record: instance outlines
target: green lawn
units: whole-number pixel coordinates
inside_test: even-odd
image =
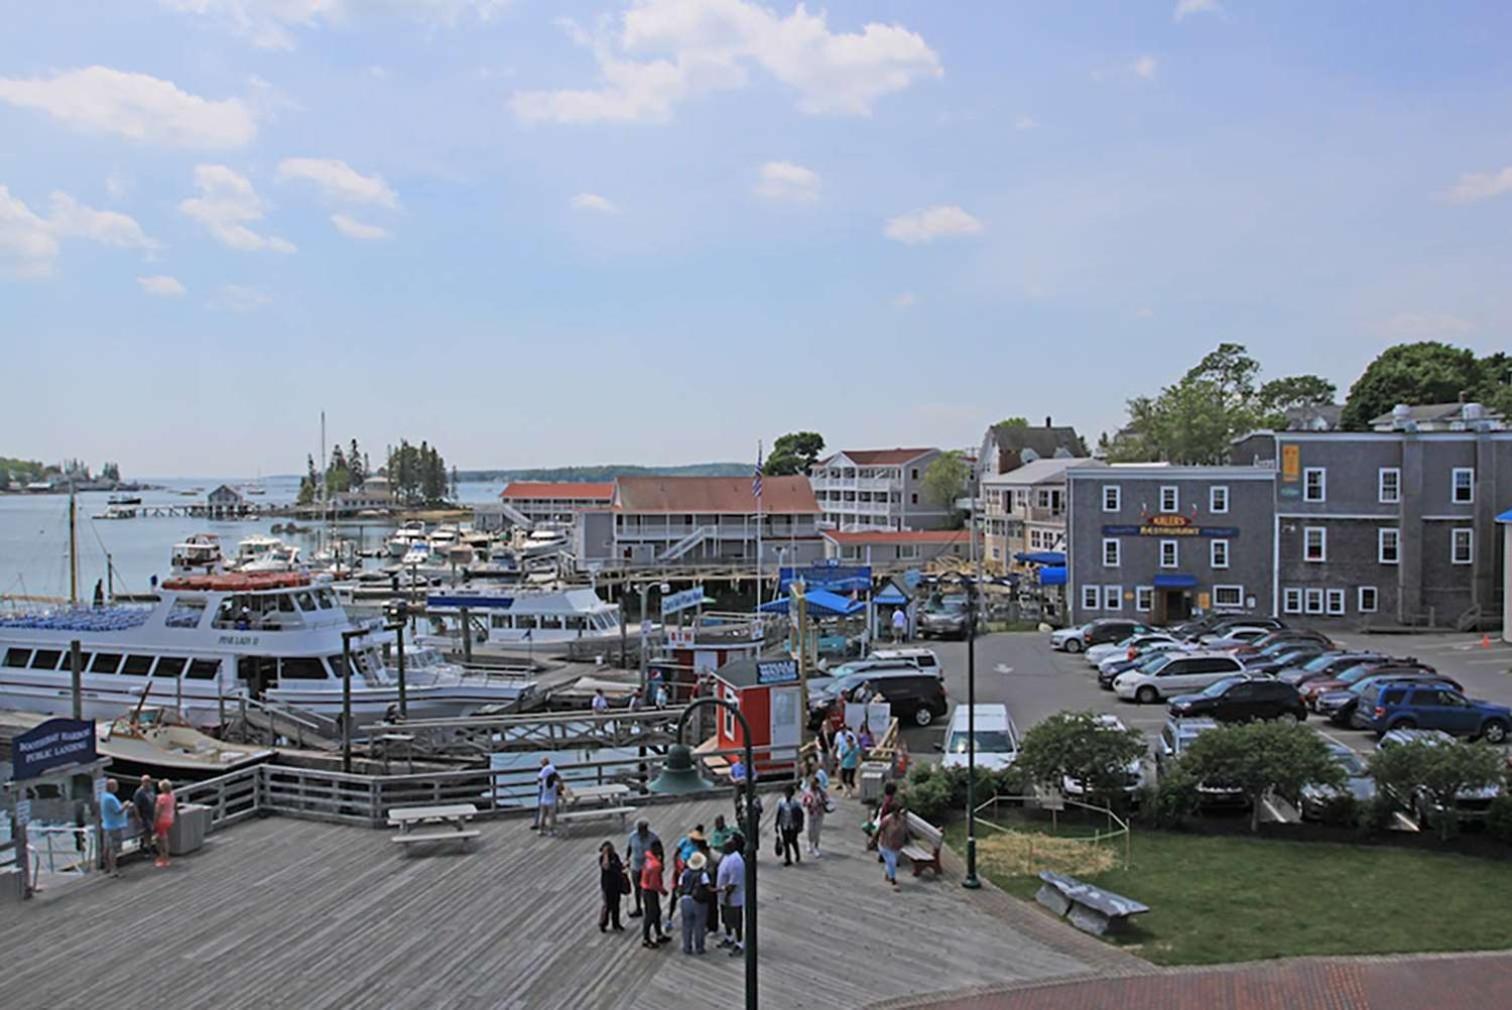
[[[1086,880],[1149,905],[1153,911],[1135,919],[1137,926],[1114,941],[1152,962],[1165,965],[1222,963],[1298,955],[1355,954],[1498,949],[1512,947],[1512,860],[1500,861],[1403,849],[1180,834],[1134,830],[1131,867],[1091,876]],[[1039,883],[1036,877],[992,875],[993,881],[1011,894],[1031,901]],[[964,851],[964,827],[956,823],[947,829],[947,841],[959,853]]]

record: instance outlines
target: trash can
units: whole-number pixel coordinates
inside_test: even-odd
[[[174,822],[169,834],[169,849],[171,854],[176,856],[195,852],[202,848],[211,823],[211,807],[199,804],[182,804],[178,806]]]
[[[885,785],[890,776],[891,767],[887,762],[867,761],[861,764],[859,773],[861,800],[868,803],[881,802]]]

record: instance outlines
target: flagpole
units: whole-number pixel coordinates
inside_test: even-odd
[[[758,459],[754,481],[754,489],[756,501],[757,513],[756,548],[756,600],[758,614],[763,601],[764,588],[762,583],[763,513],[762,479],[761,475],[762,465],[762,442],[758,440]]]

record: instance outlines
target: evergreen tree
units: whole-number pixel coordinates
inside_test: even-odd
[[[350,449],[347,460],[350,477],[348,486],[352,489],[360,488],[368,476],[364,462],[364,457],[360,451],[357,439],[353,438],[350,444]]]

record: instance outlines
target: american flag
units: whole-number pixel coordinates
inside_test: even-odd
[[[760,445],[758,448],[758,459],[754,469],[752,480],[752,491],[755,498],[759,502],[762,496],[762,451]]]

